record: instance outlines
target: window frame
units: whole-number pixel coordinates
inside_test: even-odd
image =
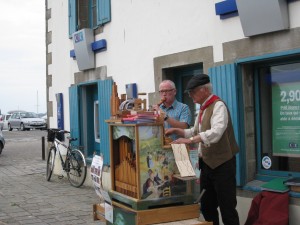
[[[253,56],[244,58],[237,59],[235,62],[236,66],[237,64],[238,72],[238,77],[242,77],[243,75],[243,71],[242,69],[244,65],[249,65],[253,64],[264,63],[279,60],[285,60],[289,58],[295,57],[296,58],[300,56],[300,48],[296,48],[298,49],[295,49],[284,51],[266,54],[257,56]],[[269,180],[273,177],[284,177],[288,174],[287,173],[279,171],[275,171],[271,173],[267,171],[262,172],[257,170],[254,175],[254,179],[265,181]],[[252,170],[247,169],[248,161],[246,155],[250,153],[246,153],[245,157],[242,159],[241,164],[241,169],[243,166],[246,170],[246,175],[248,178],[247,181],[250,175],[250,180],[254,180],[252,179],[251,178]],[[240,121],[241,123],[241,130],[239,130],[243,133],[241,137],[243,138],[242,144],[247,151],[245,140],[246,142],[244,135],[245,126],[244,121]],[[261,158],[260,156],[255,158],[257,159],[256,166],[256,170],[257,168],[257,164],[261,162]],[[242,78],[239,78],[239,86],[242,87]],[[241,114],[241,119],[245,117],[244,112],[240,112]],[[243,102],[240,102],[239,105],[240,108],[243,108]],[[256,148],[255,154],[260,154]],[[252,89],[256,92],[258,90]],[[257,134],[254,135],[257,136]]]
[[[262,159],[262,143],[263,135],[261,131],[262,127],[261,126],[261,110],[262,112],[261,105],[260,97],[259,76],[260,76],[259,71],[262,67],[269,67],[281,65],[285,65],[295,63],[299,63],[300,61],[299,56],[292,56],[288,57],[284,57],[277,59],[271,59],[264,62],[256,63],[254,67],[254,78],[255,112],[256,124],[255,122],[256,132],[256,157],[257,161],[256,164],[257,172],[257,176],[258,178],[264,176],[274,176],[287,177],[291,176],[294,177],[298,177],[300,176],[300,172],[295,172],[278,170],[274,169],[263,169],[261,165]]]
[[[80,11],[79,0],[68,0],[68,9],[69,31],[69,37],[72,38],[73,33],[81,29],[85,28],[96,29],[101,26],[103,26],[107,23],[111,21],[111,0],[88,0],[88,15],[87,15],[89,27],[79,27],[80,22],[79,19]],[[95,13],[96,11],[97,15],[95,17]],[[95,25],[94,23],[94,18],[96,23]]]

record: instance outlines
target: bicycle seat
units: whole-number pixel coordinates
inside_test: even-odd
[[[76,141],[77,139],[78,138],[67,137],[68,140],[69,138],[69,142]]]

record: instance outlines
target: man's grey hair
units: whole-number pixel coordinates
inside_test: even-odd
[[[204,87],[208,89],[211,94],[213,92],[213,88],[211,83],[208,83],[203,85],[200,87]]]
[[[164,80],[159,84],[161,85],[162,84],[166,84],[164,83],[170,84],[173,89],[176,89],[175,83],[173,81],[169,80]]]

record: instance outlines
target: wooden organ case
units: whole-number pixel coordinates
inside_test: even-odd
[[[175,206],[192,204],[194,200],[191,192],[187,187],[186,182],[177,179],[173,176],[178,173],[172,149],[163,149],[163,125],[159,123],[139,124],[119,124],[115,123],[109,125],[111,148],[110,154],[111,160],[111,173],[112,189],[110,192],[113,201],[127,206],[136,210],[141,210],[150,209],[168,206]]]

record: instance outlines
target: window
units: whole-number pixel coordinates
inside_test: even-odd
[[[69,0],[69,36],[71,37],[74,32],[81,29],[85,28],[89,28],[94,29],[100,26],[102,26],[106,23],[110,22],[111,18],[110,7],[110,0]]]
[[[97,0],[92,0],[91,7],[91,26],[92,28],[96,28],[97,26],[97,3],[96,5]]]
[[[94,134],[95,142],[100,143],[100,132],[99,134],[100,129],[99,114],[99,104],[98,100],[96,101],[94,101]]]
[[[256,126],[258,155],[257,159],[258,173],[262,174],[277,175],[280,170],[282,176],[295,175],[300,172],[300,74],[300,62],[291,62],[286,62],[270,63],[257,66],[256,69],[255,86],[256,90],[256,117],[258,122]]]

